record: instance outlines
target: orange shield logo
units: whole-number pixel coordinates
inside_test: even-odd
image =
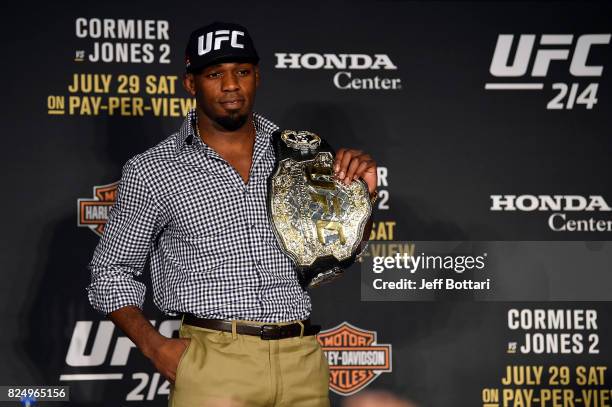
[[[344,321],[339,325],[331,329],[318,333],[317,338],[327,358],[330,370],[330,389],[339,395],[346,396],[353,394],[363,389],[384,372],[392,372],[391,344],[377,344],[377,331],[370,331],[358,328]]]
[[[78,212],[77,225],[80,227],[87,227],[100,236],[102,236],[109,212],[116,200],[118,181],[110,184],[93,187],[93,199],[89,198],[82,198],[78,199]]]

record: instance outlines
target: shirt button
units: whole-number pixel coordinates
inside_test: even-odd
[[[251,229],[255,229],[255,225],[253,222],[250,226]]]

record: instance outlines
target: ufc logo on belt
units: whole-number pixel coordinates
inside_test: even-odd
[[[218,30],[216,31],[207,33],[205,37],[204,35],[198,37],[198,55],[204,55],[213,50],[217,50],[221,48],[222,42],[226,41],[230,41],[230,46],[234,48],[244,48],[244,45],[238,42],[238,36],[244,36],[244,32],[235,30]],[[204,41],[206,39],[206,46],[204,49]],[[214,47],[213,44],[213,38],[214,40]]]

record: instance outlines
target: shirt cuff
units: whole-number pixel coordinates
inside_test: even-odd
[[[115,271],[111,272],[105,271],[101,277],[92,282],[87,288],[89,302],[94,309],[106,315],[120,308],[127,306],[136,306],[142,310],[145,296],[146,286],[142,283],[134,280],[133,278],[126,276],[127,272],[123,271]],[[94,274],[98,274],[96,270],[92,270]]]

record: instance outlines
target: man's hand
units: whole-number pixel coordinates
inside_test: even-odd
[[[152,353],[149,357],[157,370],[167,379],[172,383],[174,383],[176,379],[176,375],[179,362],[183,354],[189,345],[191,339],[187,338],[171,339],[166,338]]]
[[[347,185],[358,178],[362,178],[367,184],[370,195],[376,190],[377,184],[377,171],[376,162],[367,154],[360,150],[340,148],[336,153],[334,165],[334,172],[337,178]]]

